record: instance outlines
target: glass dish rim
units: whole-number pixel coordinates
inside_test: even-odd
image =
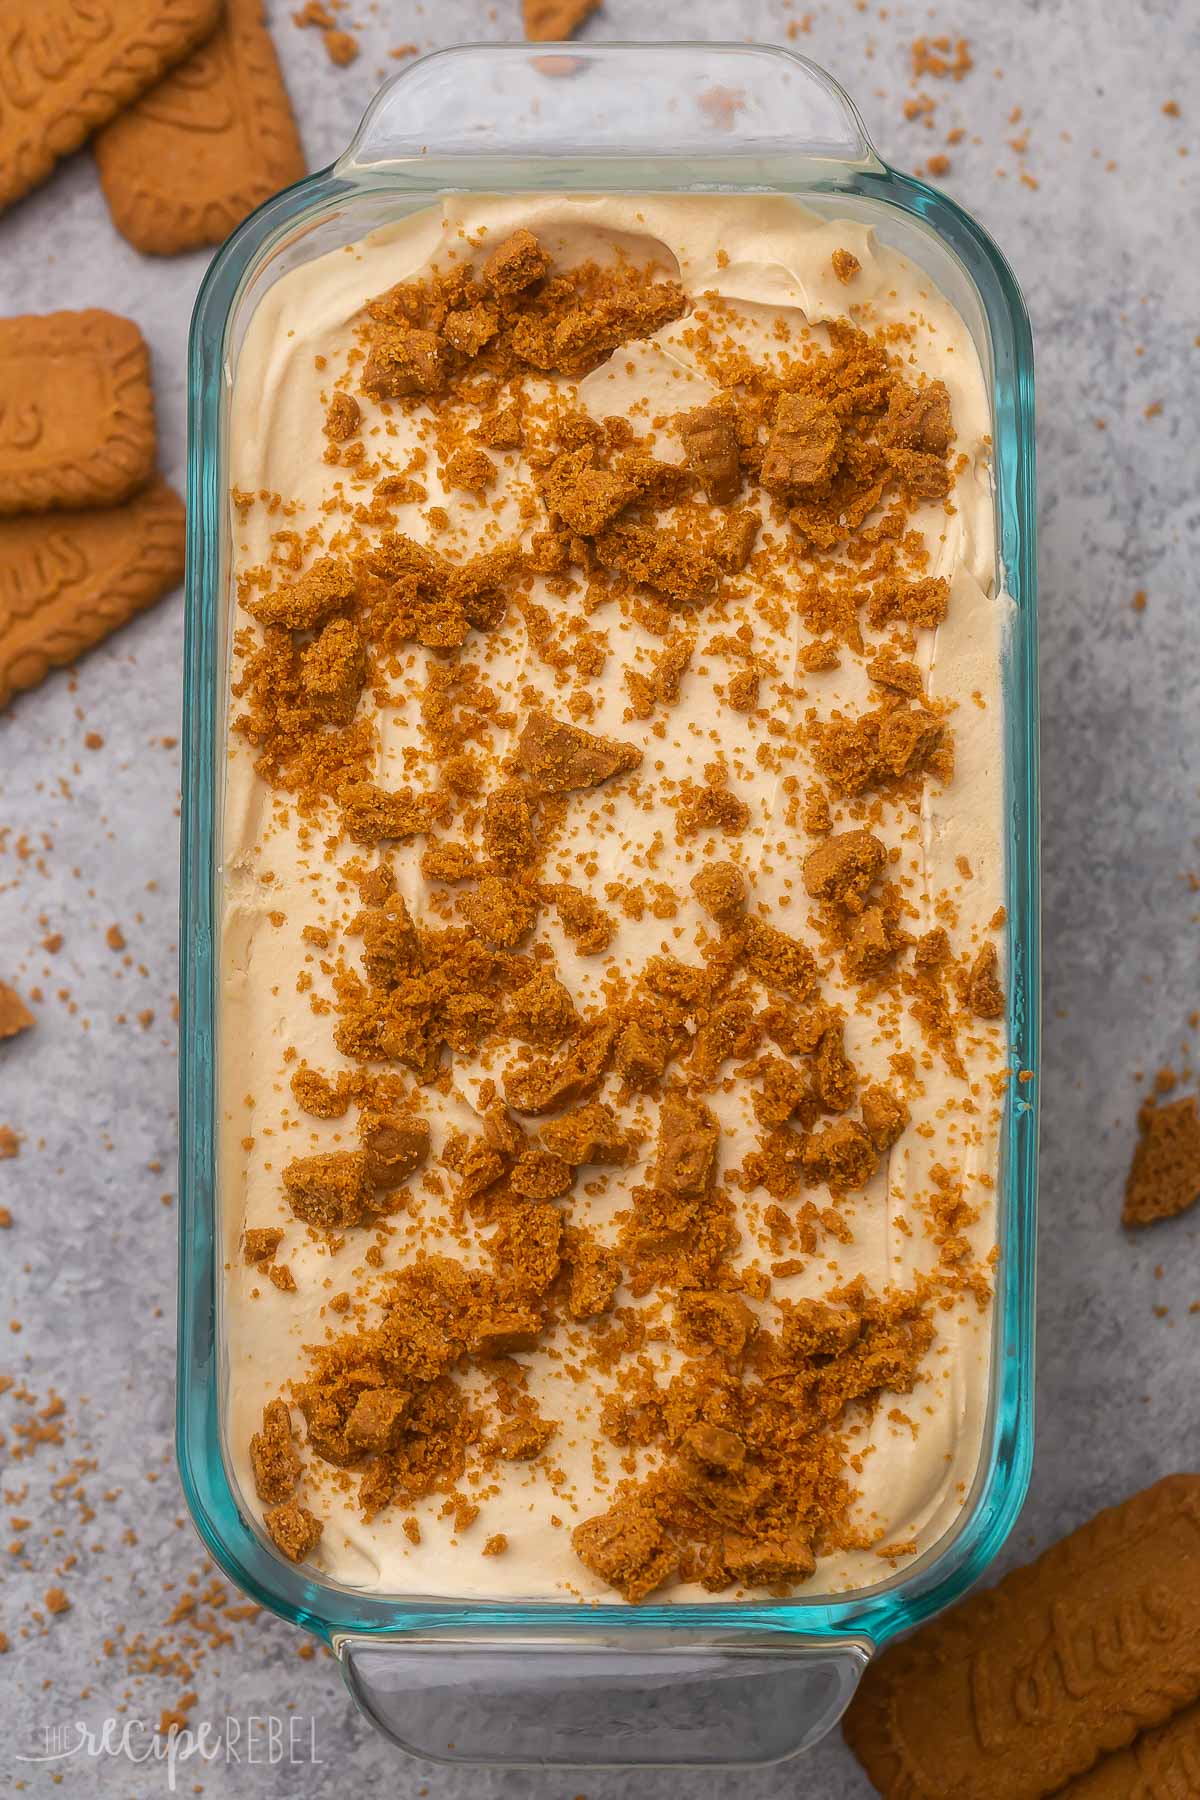
[[[699,1634],[715,1642],[760,1633],[816,1648],[853,1637],[879,1646],[960,1596],[995,1556],[1016,1520],[1028,1484],[1033,1448],[1034,1276],[1038,1109],[1035,1095],[1040,1035],[1036,603],[1032,338],[1015,276],[986,232],[950,198],[879,160],[852,102],[820,66],[780,46],[706,43],[655,44],[655,50],[770,51],[802,66],[840,96],[868,154],[863,161],[823,161],[841,173],[786,189],[802,202],[806,194],[858,194],[929,228],[955,256],[980,304],[991,342],[997,535],[1005,588],[1016,608],[1009,649],[1005,726],[1011,1090],[1004,1120],[1005,1178],[998,1205],[1004,1240],[993,1343],[998,1369],[972,1513],[941,1550],[889,1585],[815,1600],[647,1604],[418,1599],[356,1593],[281,1562],[245,1517],[226,1474],[219,1427],[220,1378],[215,1296],[221,1267],[217,1213],[214,1044],[218,942],[214,909],[216,731],[221,699],[215,653],[217,606],[226,600],[221,578],[221,405],[225,334],[238,294],[288,231],[331,212],[360,189],[333,165],[275,196],[246,221],[215,256],[197,295],[189,342],[188,500],[180,888],[180,1219],[176,1447],[185,1499],[201,1539],[226,1575],[259,1603],[327,1640],[447,1632],[605,1637],[650,1631]],[[580,48],[597,57],[642,46],[588,43]],[[683,170],[676,192],[704,191],[693,169]],[[377,194],[391,184],[375,170],[362,188]],[[1015,1081],[1019,1071],[1036,1072],[1032,1098]],[[432,59],[427,56],[392,78],[389,87]],[[462,46],[432,53],[441,58],[484,47]],[[395,186],[412,201],[411,176]],[[442,182],[426,188],[431,203],[446,187]],[[528,53],[529,46],[487,47]]]

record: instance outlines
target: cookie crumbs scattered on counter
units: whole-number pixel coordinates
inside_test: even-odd
[[[62,1587],[52,1587],[44,1594],[44,1603],[48,1611],[53,1615],[61,1615],[71,1610],[71,1602]]]
[[[928,158],[926,162],[926,173],[937,178],[943,177],[950,173],[952,165],[949,157],[943,153],[936,153]]]
[[[1180,117],[1180,108],[1177,102],[1173,99],[1169,99],[1163,103],[1161,110],[1164,115],[1169,117],[1176,118]]]
[[[940,80],[949,77],[960,82],[974,65],[967,38],[952,39],[948,34],[933,38],[919,37],[913,40],[911,47],[911,74],[914,81],[926,75]]]
[[[19,1155],[21,1139],[14,1129],[8,1125],[0,1125],[0,1160],[6,1160],[15,1158]]]
[[[105,940],[108,947],[114,951],[120,952],[126,948],[126,940],[120,926],[114,923],[109,926],[105,934]]]
[[[1145,611],[1147,604],[1147,594],[1145,590],[1140,589],[1135,591],[1131,604],[1134,611],[1140,614]]]
[[[88,750],[97,751],[104,746],[105,740],[102,734],[96,731],[89,731],[84,738],[84,745]]]
[[[357,58],[360,52],[360,47],[356,38],[349,32],[339,29],[323,30],[322,40],[327,55],[331,63],[339,67],[347,66]]]

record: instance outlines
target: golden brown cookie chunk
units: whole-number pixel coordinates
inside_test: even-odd
[[[1200,1696],[1200,1475],[1174,1475],[1092,1520],[1039,1558],[888,1651],[869,1670],[844,1722],[844,1735],[886,1800],[1041,1800],[1090,1768],[1105,1751],[1119,1750]]]
[[[770,492],[784,497],[825,480],[833,471],[840,452],[841,434],[837,416],[822,402],[805,393],[784,393],[780,400],[775,422],[762,462],[760,483]]]
[[[704,406],[680,418],[679,429],[688,465],[694,470],[709,500],[717,504],[727,505],[736,497],[742,482],[735,423],[732,414],[716,406]]]
[[[97,309],[0,320],[0,515],[105,506],[121,502],[150,479],[155,460],[155,427],[147,346],[135,324],[111,313]]]
[[[323,1528],[322,1523],[306,1508],[291,1500],[267,1510],[264,1514],[264,1523],[274,1542],[288,1559],[297,1563],[303,1561],[315,1547],[321,1536]]]
[[[534,234],[524,228],[519,228],[500,244],[487,258],[481,272],[483,283],[496,294],[508,296],[523,291],[544,277],[549,268],[549,259]]]
[[[139,97],[211,34],[220,15],[220,0],[121,0],[120,6],[95,0],[5,0],[0,20],[0,211],[47,177],[58,159],[76,149],[90,134]]]
[[[1000,978],[998,951],[995,944],[989,941],[982,944],[971,965],[968,978],[968,999],[973,1013],[982,1018],[1003,1018],[1005,1011],[1005,996]]]
[[[547,794],[558,794],[597,786],[614,776],[639,767],[643,753],[633,744],[597,736],[551,716],[535,708],[530,711],[516,744],[515,755],[517,763]]]
[[[36,1021],[16,991],[6,983],[0,980],[0,1040],[14,1037],[33,1026]]]
[[[569,40],[590,15],[600,8],[601,0],[522,0],[522,8],[525,36],[528,41],[555,42]]]
[[[855,912],[861,911],[866,894],[881,872],[887,856],[884,844],[869,831],[860,829],[831,836],[809,853],[804,862],[803,873],[806,890],[812,897],[840,904]]]
[[[301,1462],[294,1444],[289,1410],[284,1401],[277,1398],[264,1406],[261,1432],[253,1434],[250,1443],[250,1454],[256,1490],[260,1499],[267,1504],[281,1504],[292,1497],[301,1472]]]
[[[295,1159],[284,1167],[283,1176],[286,1197],[296,1216],[315,1227],[332,1231],[341,1231],[362,1222],[371,1200],[370,1164],[367,1152],[335,1151]]]
[[[571,1535],[576,1554],[586,1566],[621,1593],[630,1602],[638,1602],[669,1577],[677,1563],[677,1555],[651,1510],[638,1498],[616,1502],[609,1510],[578,1525]]]
[[[273,1227],[246,1227],[243,1236],[243,1251],[244,1261],[248,1264],[254,1264],[266,1261],[273,1257],[285,1234],[281,1228]]]
[[[143,253],[168,255],[205,244],[220,244],[256,206],[306,173],[304,154],[260,0],[227,0],[217,32],[188,61],[99,133],[93,146],[101,183],[116,228]]]
[[[175,492],[157,480],[121,507],[43,517],[24,516],[0,521],[0,709],[18,692],[40,683],[52,668],[69,664],[175,586],[182,577],[184,560],[184,507]]]
[[[1127,1227],[1140,1226],[1180,1214],[1200,1199],[1200,1114],[1195,1096],[1188,1096],[1165,1106],[1146,1103],[1139,1113],[1139,1137],[1127,1179],[1122,1221]]]
[[[691,879],[690,886],[705,911],[716,921],[724,923],[737,917],[744,909],[748,893],[748,886],[744,875],[735,863],[725,861],[709,863]]]

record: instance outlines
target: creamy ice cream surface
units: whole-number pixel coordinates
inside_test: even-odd
[[[853,222],[825,222],[782,197],[453,198],[279,278],[258,304],[236,357],[229,448],[234,576],[219,1017],[225,1441],[244,1498],[283,1551],[349,1587],[402,1596],[678,1599],[856,1588],[885,1579],[952,1530],[975,1475],[989,1399],[999,1125],[1005,1080],[1001,657],[1008,602],[997,590],[987,389],[967,327],[922,271]]]

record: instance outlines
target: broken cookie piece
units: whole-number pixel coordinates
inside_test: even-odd
[[[809,853],[804,862],[804,881],[807,892],[814,898],[839,904],[856,913],[860,911],[868,891],[880,874],[886,861],[886,848],[875,835],[864,829],[832,835]]]
[[[269,1534],[276,1545],[291,1562],[300,1563],[309,1557],[319,1541],[323,1531],[323,1524],[311,1511],[295,1502],[289,1501],[264,1511],[264,1523]]]
[[[557,720],[538,708],[529,713],[514,752],[517,763],[547,794],[557,794],[594,787],[618,775],[640,766],[643,754],[635,745],[597,736],[564,721]]]
[[[678,1557],[650,1508],[637,1498],[617,1502],[608,1511],[578,1525],[572,1533],[572,1544],[580,1560],[628,1601],[637,1602],[663,1583],[675,1567]]]
[[[1139,1137],[1126,1183],[1122,1222],[1129,1227],[1139,1227],[1180,1214],[1200,1200],[1200,1113],[1195,1096],[1188,1096],[1162,1106],[1150,1101],[1141,1108],[1138,1121]]]
[[[429,1156],[431,1135],[428,1120],[414,1115],[392,1114],[384,1115],[367,1111],[360,1116],[358,1128],[360,1140],[367,1158],[367,1175],[371,1187],[387,1192],[397,1189],[425,1164]]]
[[[723,924],[737,917],[745,907],[748,891],[747,882],[741,870],[733,862],[720,861],[709,864],[692,878],[690,885],[702,907],[717,922]]]
[[[334,1151],[292,1160],[282,1171],[286,1197],[295,1215],[305,1222],[325,1231],[341,1231],[362,1223],[369,1209],[372,1195],[369,1160],[366,1152]]]
[[[363,390],[373,398],[384,400],[435,393],[443,384],[446,373],[446,347],[433,331],[396,326],[377,326],[373,335],[370,352],[362,376]]]
[[[694,471],[709,500],[715,504],[728,505],[736,498],[742,484],[736,428],[731,416],[719,406],[710,405],[681,416],[678,427],[688,465]]]
[[[761,478],[763,487],[778,498],[786,499],[829,478],[837,464],[841,447],[841,432],[836,415],[827,405],[804,392],[788,392],[780,397],[775,420],[762,461]]]
[[[481,272],[482,283],[498,296],[510,296],[524,291],[544,277],[549,269],[549,258],[532,232],[521,227],[503,241],[485,260]]]
[[[277,1505],[289,1500],[294,1492],[302,1470],[301,1460],[295,1447],[289,1410],[281,1398],[268,1403],[263,1410],[261,1431],[252,1436],[250,1442],[250,1456],[256,1491],[260,1500],[269,1505]]]

